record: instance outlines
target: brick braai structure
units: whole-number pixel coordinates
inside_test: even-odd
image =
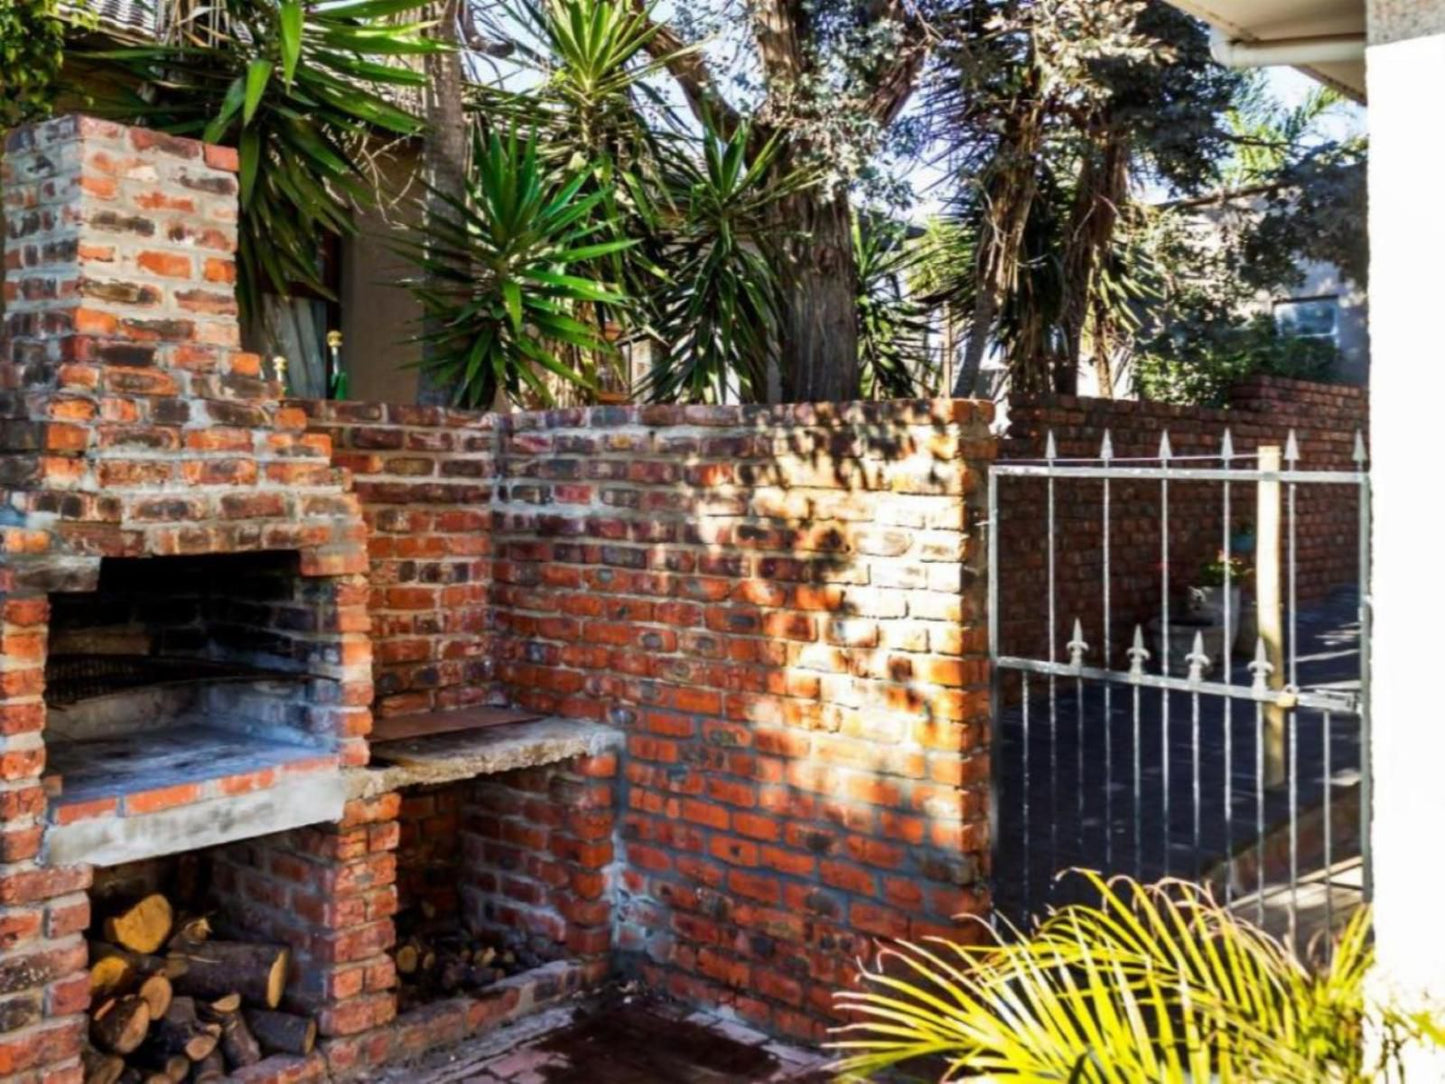
[[[987,406],[947,402],[784,408],[597,408],[500,417],[420,407],[283,401],[240,342],[233,290],[236,205],[235,157],[225,150],[86,119],[65,118],[13,135],[5,155],[6,309],[0,392],[0,1077],[51,1084],[79,1080],[93,867],[107,886],[161,877],[178,862],[208,872],[209,902],[226,928],[293,948],[285,1008],[315,1015],[323,1041],[310,1059],[271,1059],[239,1075],[246,1082],[334,1079],[466,1035],[621,971],[693,1003],[726,1007],[775,1032],[817,1039],[834,1016],[830,999],[875,938],[955,933],[988,907],[988,684],[979,539],[983,471],[993,453]],[[478,992],[397,1015],[396,919],[419,899],[544,963]],[[70,664],[99,657],[105,681],[120,657],[180,659],[216,679],[120,721],[86,715]],[[373,718],[485,705],[517,705],[546,719],[395,747],[369,742]]]
[[[496,437],[493,457],[465,448],[465,414],[372,404],[307,403],[314,431],[331,437],[375,523],[455,523],[463,510],[489,526],[490,559],[475,563],[445,531],[432,540],[372,536],[373,613],[405,613],[412,663],[378,663],[378,683],[394,678],[394,695],[425,705],[434,697],[504,701],[551,715],[600,720],[626,731],[618,934],[621,959],[655,986],[696,1003],[725,1006],[772,1030],[817,1039],[832,1016],[831,993],[848,982],[873,937],[913,937],[970,928],[954,917],[987,911],[987,668],[980,538],[984,470],[993,450],[986,405],[948,402],[786,408],[670,407],[599,408],[471,419],[471,431]],[[444,667],[451,640],[445,591],[462,576],[489,580],[490,673]],[[485,493],[485,503],[448,504]]]
[[[0,601],[4,622],[0,680],[3,954],[0,964],[0,1074],[10,1080],[78,1081],[77,1055],[84,1028],[88,857],[144,852],[153,822],[183,839],[197,825],[211,834],[219,810],[248,811],[256,826],[283,823],[298,794],[341,793],[340,769],[366,762],[371,694],[364,532],[356,499],[344,489],[325,440],[306,434],[304,414],[281,404],[255,356],[241,352],[233,289],[236,230],[235,155],[220,149],[72,116],[19,132],[9,139],[3,167],[7,225],[4,353],[0,373]],[[256,739],[241,768],[200,746],[197,766],[178,775],[123,767],[110,751],[87,764],[84,743],[62,752],[44,695],[56,693],[63,677],[46,671],[62,650],[60,638],[95,637],[83,624],[89,612],[122,621],[124,635],[208,662],[244,660],[295,678],[262,709],[238,692],[227,708],[287,736],[281,743]],[[244,597],[241,586],[260,582],[250,556],[290,552],[264,593]],[[123,734],[121,745],[171,744],[174,730]],[[172,574],[130,577],[173,561]],[[335,915],[318,915],[316,929],[336,926]],[[207,574],[196,562],[213,557],[222,562]]]

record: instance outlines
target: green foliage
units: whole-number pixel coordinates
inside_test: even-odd
[[[0,132],[48,116],[53,105],[64,57],[65,24],[61,17],[59,0],[0,0]]]
[[[1300,261],[1316,261],[1337,266],[1343,277],[1363,288],[1369,283],[1369,257],[1365,152],[1363,145],[1320,148],[1282,170],[1266,199],[1264,212],[1244,243],[1245,271],[1248,280],[1266,285],[1283,277],[1276,271],[1281,261],[1289,261],[1292,268]]]
[[[855,216],[852,233],[854,252],[859,274],[858,327],[859,355],[863,394],[874,399],[929,397],[938,394],[936,367],[928,351],[928,306],[910,291],[910,284],[931,252],[925,245],[909,244],[903,227],[875,216]]]
[[[598,239],[599,228],[592,216],[603,194],[582,194],[588,171],[553,168],[540,159],[536,135],[487,133],[476,127],[465,202],[448,201],[450,212],[431,219],[425,236],[401,247],[423,275],[407,284],[435,325],[422,338],[431,347],[427,364],[439,386],[454,388],[454,402],[469,407],[490,407],[500,389],[517,400],[528,392],[546,402],[552,397],[543,373],[550,373],[572,384],[586,384],[585,378],[559,354],[567,350],[601,354],[611,349],[599,326],[577,319],[580,307],[591,304],[621,304],[625,297],[590,274],[594,265],[631,244],[625,239]]]
[[[701,166],[685,156],[676,157],[665,198],[677,215],[666,224],[665,268],[656,301],[655,362],[643,391],[656,401],[720,402],[729,391],[747,403],[765,399],[769,364],[774,356],[778,318],[776,273],[768,255],[768,209],[781,195],[781,185],[768,179],[779,149],[775,139],[750,154],[751,127],[741,123],[727,139],[708,126],[703,133]]]
[[[1322,1084],[1357,1084],[1382,1079],[1401,1042],[1438,1042],[1438,1028],[1367,1002],[1364,983],[1372,962],[1367,909],[1352,917],[1327,965],[1313,970],[1272,938],[1216,904],[1196,885],[1168,881],[1150,886],[1086,874],[1100,895],[1099,906],[1071,906],[1048,916],[1028,938],[970,946],[933,939],[923,945],[903,944],[882,953],[876,970],[863,972],[864,990],[835,995],[840,1005],[858,1016],[835,1043],[846,1071],[869,1074],[924,1057],[945,1063],[944,1081],[972,1078],[1088,1084],[1189,1084],[1195,1082],[1307,1081]],[[1378,1065],[1366,1056],[1366,1029],[1388,1037]]]
[[[1164,210],[1150,222],[1140,261],[1145,263],[1154,300],[1137,341],[1132,363],[1136,389],[1144,398],[1180,404],[1224,405],[1232,385],[1254,374],[1329,381],[1339,360],[1339,350],[1328,340],[1293,337],[1280,332],[1270,314],[1257,314],[1259,293],[1287,286],[1296,273],[1293,260],[1286,259],[1270,273],[1248,252],[1258,219],[1223,207],[1201,222],[1177,210]]]
[[[538,132],[538,158],[544,168],[578,179],[587,237],[614,243],[607,253],[588,259],[574,274],[602,285],[597,297],[574,298],[574,317],[627,341],[648,343],[653,365],[637,392],[661,400],[716,401],[731,395],[751,402],[764,399],[777,342],[778,282],[769,253],[769,212],[776,201],[797,188],[801,178],[778,168],[779,140],[760,137],[745,121],[723,128],[705,111],[694,128],[676,124],[646,80],[692,50],[685,46],[663,48],[649,9],[636,9],[621,0],[525,0],[503,9],[528,76],[525,89],[476,88],[478,111]],[[606,368],[615,353],[596,354],[582,342],[567,342],[562,352],[575,359],[566,380]],[[440,316],[446,299],[436,299],[433,310]],[[474,190],[489,182],[477,175]]]
[[[1027,393],[1072,390],[1073,375],[1090,347],[1101,374],[1132,329],[1133,309],[1143,292],[1137,268],[1129,262],[1136,187],[1147,180],[1191,192],[1213,181],[1230,147],[1224,117],[1240,78],[1211,62],[1206,30],[1161,0],[1041,0],[1023,4],[983,1],[965,5],[947,27],[940,50],[945,69],[930,100],[958,185],[951,213],[957,229],[971,235],[971,281],[959,282],[949,301],[968,318],[968,344],[957,393],[970,394],[979,362],[998,345],[1008,362],[1012,388]]]
[[[1304,380],[1329,381],[1339,360],[1339,349],[1329,340],[1293,337],[1281,333],[1270,315],[1260,315],[1247,320],[1221,315],[1204,320],[1175,322],[1154,338],[1142,343],[1133,363],[1137,390],[1143,398],[1172,404],[1226,406],[1230,387],[1251,375],[1270,375]]]
[[[97,100],[96,109],[116,119],[239,147],[242,209],[238,291],[244,310],[254,312],[263,291],[286,296],[299,286],[324,295],[319,257],[322,235],[353,233],[352,207],[373,202],[363,163],[367,142],[377,136],[406,137],[418,134],[423,123],[398,101],[417,95],[426,78],[412,59],[440,47],[421,35],[425,24],[413,21],[426,0],[351,0],[309,8],[299,0],[220,0],[215,13],[218,36],[187,35],[172,43],[90,52],[83,60],[122,88]]]

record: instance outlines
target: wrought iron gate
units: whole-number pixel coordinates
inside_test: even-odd
[[[1236,453],[1227,431],[1213,456],[1176,456],[1165,432],[1156,456],[1118,459],[1106,433],[1096,458],[1060,459],[1050,432],[1043,460],[997,462],[989,479],[989,636],[994,678],[994,877],[999,912],[1016,922],[1074,898],[1085,886],[1060,872],[1077,867],[1150,880],[1173,875],[1212,884],[1221,899],[1301,946],[1369,898],[1369,628],[1370,492],[1363,439],[1356,437],[1352,469],[1305,470],[1293,432],[1281,453]],[[1262,522],[1272,499],[1279,506],[1278,551],[1279,605],[1255,611],[1261,626],[1236,665],[1232,660],[1241,622],[1238,513],[1253,506]],[[1314,576],[1304,609],[1299,590],[1301,505],[1324,490],[1341,495],[1356,523],[1332,526],[1340,507],[1323,519],[1358,552],[1357,581],[1322,594]],[[1182,578],[1171,564],[1171,549],[1198,552],[1202,537],[1218,541],[1219,607],[1204,617],[1181,612]],[[1140,566],[1137,526],[1141,491],[1157,517],[1158,567]],[[1218,521],[1171,523],[1171,486],[1197,495],[1185,504],[1197,519],[1202,485]],[[1039,529],[1045,534],[1037,583],[1012,573],[1032,544],[1009,548]],[[1046,634],[1030,643],[1014,631],[1020,611],[1042,609]],[[1124,518],[1110,505],[1128,491],[1132,547],[1117,545]],[[1060,537],[1057,511],[1065,501],[1072,531],[1092,516],[1086,537]],[[1153,596],[1150,616],[1127,610],[1114,595],[1127,594],[1134,604],[1143,592]],[[1100,571],[1087,606],[1080,605],[1080,583]],[[1317,543],[1321,516],[1311,518],[1313,556],[1332,552]],[[1014,486],[1034,488],[1032,505],[1015,500]],[[1061,563],[1072,575],[1069,592],[1059,592]],[[1258,592],[1272,594],[1262,572]],[[1114,549],[1130,549],[1124,566]]]

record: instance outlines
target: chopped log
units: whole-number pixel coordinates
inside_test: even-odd
[[[303,1056],[309,1055],[315,1046],[317,1027],[314,1019],[287,1013],[252,1009],[247,1009],[244,1015],[251,1031],[259,1041],[262,1048],[267,1054],[289,1054]]]
[[[185,963],[187,970],[172,983],[177,993],[210,1000],[223,997],[231,993],[240,993],[244,1000],[259,1007],[274,1009],[279,1005],[286,981],[290,958],[289,949],[281,946],[241,942],[212,941],[177,954]]]
[[[395,955],[395,964],[398,972],[404,975],[412,975],[418,970],[421,954],[417,946],[411,942],[397,948]]]
[[[93,980],[96,967],[104,961],[119,960],[129,971],[132,981],[151,974],[163,974],[170,979],[174,979],[185,970],[185,958],[178,955],[167,957],[137,953],[104,941],[89,941],[89,948]],[[120,992],[129,992],[124,986]],[[112,968],[116,965],[106,965]]]
[[[152,1020],[157,1020],[165,1016],[173,999],[173,989],[171,981],[163,973],[154,973],[144,978],[135,990],[136,995],[147,1003]]]
[[[126,1070],[125,1060],[120,1055],[101,1052],[88,1046],[82,1049],[83,1080],[84,1084],[115,1084]]]
[[[208,1011],[219,1015],[238,1011],[242,1005],[241,995],[237,993],[232,993],[211,1002],[207,1005]]]
[[[249,1029],[239,1009],[240,998],[235,998],[237,1004],[228,1010],[217,1009],[217,1003],[199,1006],[203,1018],[218,1023],[221,1028],[221,1047],[227,1067],[233,1070],[255,1064],[261,1060],[262,1056],[260,1045]],[[229,998],[220,1002],[229,1002]]]
[[[123,997],[106,1001],[92,1014],[91,1031],[92,1040],[101,1050],[122,1055],[130,1054],[144,1041],[151,1023],[149,1008],[144,1000],[132,994]]]
[[[151,1043],[153,1048],[166,1055],[182,1054],[191,1061],[199,1061],[215,1050],[219,1042],[220,1030],[219,1025],[205,1024],[199,1019],[194,998],[175,996],[164,1017],[155,1023]]]
[[[98,958],[92,950],[90,970],[90,988],[93,1001],[108,998],[123,991],[130,986],[134,979],[134,971],[130,963],[124,955],[114,954],[103,955]]]
[[[155,893],[144,897],[104,921],[103,929],[106,940],[137,953],[150,954],[161,948],[170,936],[174,917],[171,904],[163,894]]]
[[[227,1074],[224,1062],[219,1051],[215,1051],[204,1059],[192,1065],[189,1080],[193,1084],[215,1084],[226,1079]]]

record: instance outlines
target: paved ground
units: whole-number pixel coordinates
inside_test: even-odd
[[[827,1084],[833,1080],[822,1055],[770,1040],[760,1032],[713,1014],[683,1010],[667,1004],[613,999],[546,1011],[504,1030],[438,1053],[418,1063],[392,1069],[372,1079],[380,1084]]]
[[[1107,709],[1102,688],[1061,677],[1056,681],[1054,710],[1050,713],[1048,679],[1031,677],[1028,719],[1019,705],[1011,709],[1001,723],[998,859],[995,872],[1001,909],[1015,919],[1072,897],[1053,883],[1056,872],[1073,866],[1130,874],[1149,881],[1168,874],[1195,878],[1255,841],[1261,815],[1268,835],[1290,830],[1290,817],[1320,806],[1326,793],[1358,795],[1359,723],[1357,716],[1298,712],[1294,786],[1260,787],[1256,754],[1258,722],[1252,703],[1234,700],[1226,718],[1223,698],[1171,694],[1166,705],[1159,690],[1142,690],[1136,713],[1132,689],[1114,686]],[[1358,689],[1360,671],[1357,595],[1344,590],[1299,615],[1299,684],[1305,688]],[[1251,681],[1243,660],[1236,661],[1230,680],[1245,685]],[[1330,865],[1352,856],[1336,851]]]

